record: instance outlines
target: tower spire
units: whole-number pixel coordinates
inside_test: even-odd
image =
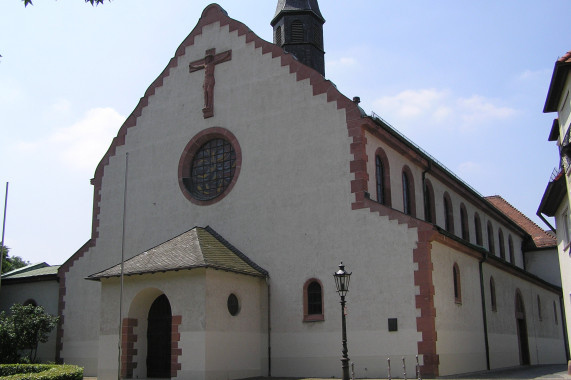
[[[274,30],[274,43],[280,46],[286,51],[296,56],[299,61],[315,69],[325,76],[324,59],[323,28],[325,20],[321,14],[317,0],[278,0],[276,12],[271,24]]]

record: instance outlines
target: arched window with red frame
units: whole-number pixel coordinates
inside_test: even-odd
[[[305,282],[303,289],[303,308],[304,312],[303,321],[307,322],[322,321],[324,320],[323,293],[323,287],[321,281],[315,278],[311,278]]]

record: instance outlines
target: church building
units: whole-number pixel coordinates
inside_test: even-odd
[[[86,376],[97,376],[99,380],[121,378],[163,378],[217,380],[265,376],[288,377],[341,377],[341,316],[346,313],[349,356],[357,378],[386,378],[388,357],[400,366],[406,358],[406,372],[414,377],[417,355],[422,378],[533,364],[563,363],[566,359],[560,286],[525,269],[526,252],[538,251],[537,239],[505,213],[380,118],[364,113],[357,98],[346,97],[325,76],[323,29],[325,21],[316,0],[279,0],[272,22],[274,43],[262,40],[244,24],[231,18],[217,3],[206,7],[197,23],[117,133],[94,173],[92,234],[89,240],[59,268],[57,361],[84,366]],[[345,311],[341,310],[333,276],[341,261],[352,274]]]

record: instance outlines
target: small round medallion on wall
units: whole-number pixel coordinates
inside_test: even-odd
[[[227,307],[229,312],[232,316],[236,316],[240,311],[240,307],[238,298],[235,294],[231,293],[228,297],[227,302]]]

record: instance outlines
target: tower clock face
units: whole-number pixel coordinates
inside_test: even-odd
[[[195,198],[202,201],[211,200],[217,197],[227,189],[231,182],[235,174],[236,166],[236,153],[231,143],[222,138],[215,138],[205,143],[196,153],[192,161],[190,177],[190,193]]]

